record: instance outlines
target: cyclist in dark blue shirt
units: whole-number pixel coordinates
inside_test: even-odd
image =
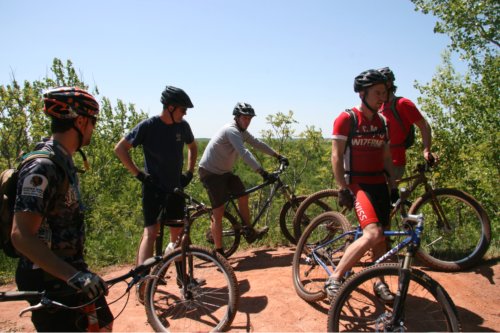
[[[162,93],[161,100],[163,107],[161,115],[152,117],[141,122],[115,146],[115,153],[130,173],[143,183],[142,192],[142,198],[144,221],[144,231],[138,253],[137,264],[140,264],[153,255],[154,245],[160,226],[157,220],[165,194],[170,193],[177,187],[186,187],[192,179],[197,156],[197,145],[189,124],[183,119],[188,109],[193,107],[189,96],[181,89],[168,85]],[[184,210],[184,199],[172,193],[167,200],[167,220],[178,220],[183,218]],[[130,155],[130,149],[142,146],[144,157],[144,172],[135,164]],[[182,231],[179,227],[170,227],[170,241],[174,242]],[[182,173],[184,164],[183,151],[184,144],[188,146],[188,160],[187,171]],[[140,290],[139,297],[143,296]]]

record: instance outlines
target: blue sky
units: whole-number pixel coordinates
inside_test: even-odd
[[[413,88],[414,81],[425,83],[430,81],[441,61],[441,55],[449,41],[447,36],[432,33],[436,18],[415,11],[410,0],[313,0],[309,1],[287,0],[144,0],[56,1],[0,0],[0,28],[2,35],[0,58],[0,84],[9,85],[13,76],[19,81],[40,79],[49,74],[52,60],[56,57],[64,61],[70,59],[87,84],[99,86],[101,96],[109,97],[114,104],[118,98],[152,115],[161,113],[160,94],[166,84],[181,87],[189,94],[195,107],[186,116],[196,137],[211,137],[222,125],[231,120],[232,107],[239,101],[253,104],[257,114],[248,130],[257,136],[269,126],[264,118],[268,115],[292,110],[298,123],[295,127],[297,135],[310,125],[320,129],[325,137],[330,137],[333,119],[344,109],[359,104],[359,98],[352,90],[353,78],[365,69],[390,66],[395,73],[399,93],[417,102],[418,91]]]

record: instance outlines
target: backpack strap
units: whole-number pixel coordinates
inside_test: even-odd
[[[392,100],[390,108],[396,120],[397,120],[404,132],[406,132],[403,122],[398,112],[396,107],[397,103],[401,97],[396,97]]]
[[[357,130],[358,124],[358,118],[356,114],[353,110],[354,109],[346,109],[345,112],[348,113],[351,122],[351,126],[349,131],[345,148],[344,153],[346,152],[348,147],[350,148],[349,151],[350,156],[348,160],[352,162],[352,139],[355,134]],[[346,182],[351,183],[351,176],[349,172],[345,170],[345,174],[348,178]],[[352,166],[351,164],[350,169]]]
[[[351,125],[350,130],[348,134],[347,141],[345,149],[347,149],[348,146],[351,146],[352,139],[354,135],[356,132],[358,124],[358,119],[356,113],[351,109],[346,109],[345,112],[348,113],[349,117],[350,117]]]

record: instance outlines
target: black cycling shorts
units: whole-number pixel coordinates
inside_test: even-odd
[[[160,194],[158,191],[149,189],[146,186],[143,191],[143,197],[142,201],[143,205],[144,225],[146,227],[154,225],[159,222],[158,221],[159,214],[163,204],[165,205],[166,213],[164,217],[168,220],[179,220],[183,219],[184,215],[185,199],[175,194]]]

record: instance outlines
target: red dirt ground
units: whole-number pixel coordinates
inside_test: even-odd
[[[239,311],[232,325],[231,332],[325,332],[328,303],[309,304],[296,295],[292,282],[291,264],[294,248],[281,247],[254,249],[236,253],[230,260],[239,282],[240,296]],[[426,272],[444,286],[457,306],[464,331],[500,332],[500,289],[498,288],[500,271],[498,260],[490,260],[469,271],[457,273]],[[125,332],[152,331],[146,320],[145,310],[136,300],[132,292],[129,302],[120,316],[114,323],[114,331]],[[18,312],[28,304],[24,302],[0,302],[0,331],[17,332],[23,331],[32,332],[33,328],[29,316],[18,318]],[[108,278],[127,272],[131,267],[112,267],[104,276]],[[113,313],[118,314],[125,303],[121,300],[111,306]],[[115,287],[108,297],[108,301],[115,299],[123,291]],[[0,287],[2,291],[15,290],[15,285],[5,285]]]

